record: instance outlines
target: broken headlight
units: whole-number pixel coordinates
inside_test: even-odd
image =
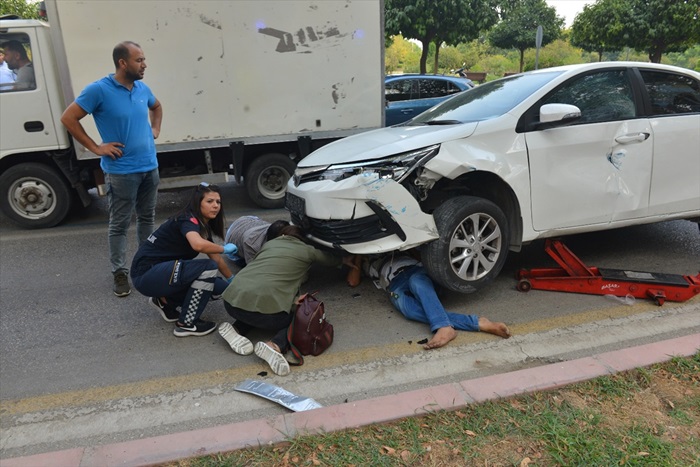
[[[422,166],[435,156],[439,152],[440,144],[416,150],[387,157],[382,159],[341,164],[335,164],[328,167],[317,179],[324,180],[340,181],[355,175],[376,173],[381,178],[388,178],[400,183],[414,170]]]

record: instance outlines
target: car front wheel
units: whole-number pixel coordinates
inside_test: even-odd
[[[509,232],[505,215],[497,205],[485,199],[471,196],[460,196],[446,201],[434,211],[433,216],[441,237],[422,246],[422,261],[432,278],[450,290],[462,293],[473,293],[491,282],[500,272],[507,257]]]

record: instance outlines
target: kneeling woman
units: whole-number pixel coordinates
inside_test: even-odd
[[[199,319],[212,294],[221,295],[233,276],[220,253],[234,253],[236,248],[232,243],[222,246],[212,242],[212,235],[223,238],[225,225],[220,193],[217,186],[202,183],[195,189],[187,206],[160,226],[139,248],[132,262],[131,274],[134,287],[141,293],[149,297],[149,304],[159,309],[162,317],[168,322],[177,322],[173,334],[178,337],[207,335],[216,329],[215,323]],[[210,259],[195,259],[199,253],[206,253]],[[217,278],[217,270],[228,279]],[[179,305],[182,311],[177,311]]]
[[[351,256],[342,258],[320,250],[305,242],[303,233],[299,227],[290,224],[282,229],[279,237],[267,241],[251,263],[241,269],[223,294],[225,309],[235,321],[234,325],[222,323],[218,331],[236,353],[246,355],[254,351],[256,355],[267,362],[274,373],[281,376],[287,375],[291,370],[283,354],[288,351],[287,329],[290,325],[299,295],[300,286],[306,280],[308,271],[313,262],[332,267],[339,267],[344,264],[355,268]],[[254,328],[276,332],[269,342],[259,342],[254,346],[244,335]]]

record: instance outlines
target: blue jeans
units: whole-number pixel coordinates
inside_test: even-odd
[[[134,211],[136,212],[136,231],[139,244],[147,239],[154,229],[154,223],[159,177],[158,168],[149,172],[126,174],[104,174],[107,187],[109,208],[109,223],[108,236],[111,266],[113,274],[119,272],[129,272],[126,265],[127,243],[127,233]]]
[[[392,280],[388,288],[392,305],[408,319],[429,324],[433,333],[440,328],[450,326],[457,330],[472,331],[479,331],[478,316],[447,312],[439,300],[432,281],[423,266],[412,266],[401,272]]]
[[[149,297],[165,297],[168,303],[174,307],[181,306],[179,321],[184,324],[191,325],[201,316],[212,294],[221,295],[228,285],[227,281],[217,276],[218,264],[210,259],[195,259],[188,260],[168,261],[156,264],[140,276],[132,277],[134,287],[142,294]]]

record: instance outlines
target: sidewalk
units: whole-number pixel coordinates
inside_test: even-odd
[[[675,356],[691,356],[700,349],[700,333],[687,336],[548,365],[381,397],[313,410],[174,434],[107,445],[72,449],[4,460],[0,461],[0,467],[140,466],[166,462],[184,458],[224,452],[252,446],[271,445],[296,436],[334,431],[390,421],[440,410],[455,410],[474,403],[555,388],[605,375],[666,361]]]

